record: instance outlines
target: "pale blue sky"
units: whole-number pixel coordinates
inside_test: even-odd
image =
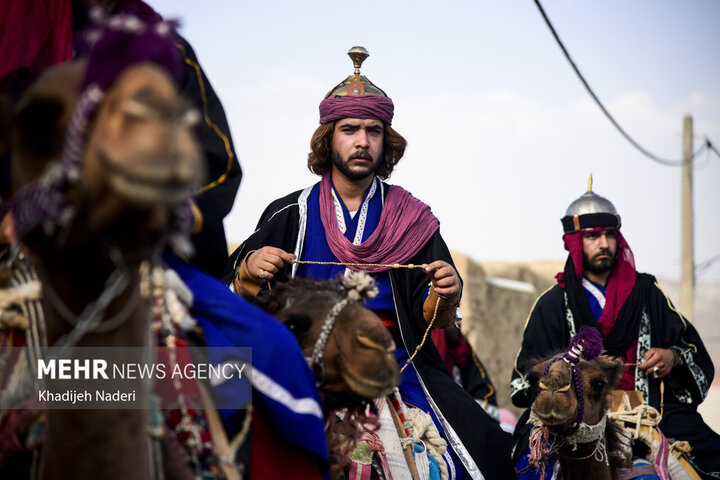
[[[371,54],[362,71],[393,98],[397,109],[393,126],[406,137],[410,145],[390,181],[401,185],[432,206],[449,247],[480,260],[526,261],[565,259],[559,220],[569,203],[584,192],[590,170],[595,174],[595,191],[613,201],[624,220],[623,231],[635,253],[638,269],[668,278],[680,278],[680,170],[655,164],[635,150],[613,128],[585,92],[546,27],[532,0],[335,2],[149,0],[161,14],[182,20],[181,31],[192,44],[226,109],[236,147],[245,174],[235,205],[225,223],[229,241],[241,241],[251,233],[262,210],[270,201],[316,181],[304,166],[311,136],[318,123],[317,105],[328,90],[352,71],[346,51],[355,44],[365,46]],[[682,116],[693,114],[697,148],[706,135],[720,145],[720,2],[713,0],[573,1],[547,0],[542,4],[583,74],[618,121],[640,144],[660,157],[676,159],[680,157]],[[720,157],[702,155],[695,171],[696,263],[720,254]],[[702,275],[699,281],[720,281],[720,261]]]

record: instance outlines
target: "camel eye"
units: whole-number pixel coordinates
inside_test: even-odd
[[[591,387],[594,393],[599,394],[603,392],[607,386],[607,383],[603,380],[594,380],[590,382]]]
[[[282,319],[282,322],[292,331],[295,336],[302,334],[308,331],[311,323],[308,317],[300,315],[292,315],[292,314]]]
[[[527,380],[530,384],[532,389],[536,388],[540,379],[540,375],[536,370],[532,370],[526,374],[526,378]]]

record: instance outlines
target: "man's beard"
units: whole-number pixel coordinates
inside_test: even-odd
[[[360,171],[354,171],[350,169],[348,164],[351,159],[356,158],[357,154],[351,155],[347,162],[343,161],[340,155],[336,150],[332,149],[332,161],[336,168],[347,178],[355,181],[364,179],[374,174],[378,170],[380,163],[366,151],[361,151],[362,156],[371,160],[373,165],[371,169]]]
[[[583,268],[594,274],[604,274],[611,270],[616,258],[609,249],[603,249],[595,254],[592,260],[588,258],[587,254],[583,253]],[[602,255],[609,255],[609,258],[601,259],[595,258]]]

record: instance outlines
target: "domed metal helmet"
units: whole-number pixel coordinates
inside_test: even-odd
[[[599,228],[621,228],[621,219],[612,203],[608,200],[592,191],[592,173],[589,179],[588,191],[570,204],[564,216],[561,220],[563,227],[564,233],[570,233]]]
[[[342,82],[331,89],[320,104],[319,109],[321,125],[327,123],[345,118],[374,119],[380,120],[387,125],[391,125],[394,112],[394,104],[384,91],[379,88],[364,76],[360,74],[360,68],[363,62],[369,55],[366,49],[362,47],[354,47],[349,50],[348,54],[352,60],[355,68],[354,75],[350,75]]]
[[[375,95],[387,98],[387,94],[363,75],[360,74],[360,69],[365,59],[369,56],[369,52],[362,46],[355,46],[348,51],[348,55],[353,62],[354,70],[354,74],[349,76],[344,80],[329,91],[325,96],[325,98],[349,95],[353,96],[362,95]]]

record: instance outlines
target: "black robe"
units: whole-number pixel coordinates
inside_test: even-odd
[[[705,399],[714,376],[713,363],[696,329],[679,313],[651,275],[638,273],[632,292],[618,313],[618,320],[607,338],[603,336],[604,346],[612,355],[624,350],[633,341],[638,340],[638,364],[645,352],[652,347],[676,349],[682,359],[682,365],[676,366],[664,380],[663,417],[660,428],[668,438],[690,441],[697,466],[707,472],[720,471],[720,437],[703,422],[696,408]],[[533,400],[531,390],[524,377],[535,361],[566,350],[572,333],[577,332],[582,325],[596,325],[584,292],[572,271],[566,264],[565,277],[568,282],[565,289],[556,284],[537,299],[526,324],[521,347],[517,357],[511,380],[513,404],[518,407],[529,407]],[[635,381],[636,389],[641,391],[645,403],[661,411],[661,381],[636,368]],[[515,447],[513,457],[515,463],[527,452],[528,438],[531,425],[525,424],[529,414],[529,408],[520,418],[514,434]]]
[[[197,137],[206,160],[207,176],[205,184],[193,198],[202,216],[202,229],[191,236],[195,252],[190,262],[204,272],[221,279],[228,253],[223,220],[232,208],[242,176],[242,171],[235,153],[229,127],[223,107],[201,67],[191,46],[185,39],[177,35],[178,45],[184,57],[184,66],[183,77],[179,83],[179,89],[186,100],[201,113],[202,119],[194,128],[194,132]]]
[[[515,478],[510,461],[511,438],[499,426],[475,401],[472,397],[455,383],[448,373],[446,367],[432,341],[426,341],[413,363],[433,409],[445,428],[449,443],[470,472],[474,463],[486,479],[502,479]],[[298,255],[301,260],[306,216],[303,211],[307,204],[301,200],[309,193],[309,189],[298,191],[271,203],[262,214],[256,230],[230,257],[225,279],[226,283],[231,284],[234,273],[250,252],[265,246],[273,246]],[[413,352],[420,343],[427,326],[422,314],[423,293],[428,289],[428,277],[418,269],[394,269],[389,272],[402,339],[408,352]],[[408,263],[421,264],[441,260],[454,264],[449,251],[438,230],[426,244]],[[284,281],[293,275],[292,266],[287,265],[274,277],[273,281]],[[471,458],[467,458],[457,444],[458,438]]]
[[[242,169],[235,153],[228,123],[224,109],[209,80],[202,68],[190,43],[175,30],[173,36],[182,59],[182,72],[177,81],[177,86],[183,98],[201,114],[201,120],[192,128],[206,161],[206,176],[204,184],[192,198],[201,215],[200,229],[190,237],[194,247],[194,254],[189,261],[200,270],[217,278],[222,278],[228,252],[223,220],[232,208],[242,177]],[[151,23],[162,18],[149,5],[129,0],[121,0],[114,3],[112,14],[129,13]],[[76,33],[86,27],[88,22],[86,2],[77,1],[73,3],[73,28]],[[0,166],[0,194],[3,186],[3,172]]]

